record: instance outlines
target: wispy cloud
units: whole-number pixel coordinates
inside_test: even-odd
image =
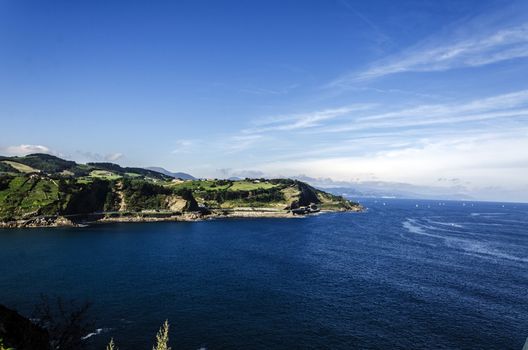
[[[390,56],[374,63],[364,71],[352,72],[339,77],[328,84],[327,87],[343,87],[350,84],[398,73],[409,72],[425,72],[442,71],[465,67],[476,67],[509,60],[528,57],[528,21],[513,26],[498,28],[490,32],[481,28],[475,32],[469,33],[461,37],[453,33],[447,38],[431,38],[394,56]]]
[[[373,132],[390,137],[394,132],[401,133],[403,128],[407,134],[412,128],[420,129],[421,134],[425,132],[425,128],[431,129],[432,133],[441,133],[444,127],[452,130],[456,124],[470,123],[472,127],[478,126],[478,122],[488,122],[484,127],[489,129],[489,122],[502,123],[507,127],[507,122],[518,120],[522,121],[528,117],[528,89],[513,92],[457,103],[417,104],[402,109],[385,105],[365,104],[359,104],[295,114],[259,119],[253,122],[253,126],[242,130],[238,136],[234,136],[230,140],[237,148],[246,149],[257,141],[263,141],[263,135],[277,135],[277,132],[284,132],[291,136],[301,133],[313,136],[317,134],[362,132],[353,136],[362,138]]]
[[[186,153],[191,152],[191,150],[201,141],[197,140],[186,139],[183,139],[175,141],[175,146],[171,152],[171,153],[175,154],[182,153]]]
[[[453,126],[457,124],[499,119],[523,118],[528,117],[528,90],[521,91],[455,104],[420,105],[405,109],[382,113],[366,114],[356,117],[353,121],[318,129],[317,133],[332,132],[345,132],[386,128],[395,129],[402,128],[447,125]]]
[[[324,122],[348,115],[352,113],[367,110],[375,106],[374,104],[356,104],[342,107],[327,109],[304,113],[277,116],[261,119],[254,122],[254,127],[243,130],[244,133],[251,134],[255,134],[276,131],[290,131],[311,128],[319,126]]]
[[[264,138],[262,135],[256,134],[249,134],[247,135],[238,135],[228,138],[228,143],[224,145],[223,149],[229,153],[239,152],[247,149],[253,146]]]

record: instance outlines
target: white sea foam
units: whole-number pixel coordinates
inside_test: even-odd
[[[408,230],[411,233],[427,236],[439,238],[442,238],[442,236],[435,235],[430,233],[426,232],[426,229],[431,229],[432,227],[420,224],[417,220],[409,218],[407,218],[402,224],[404,228]]]
[[[112,329],[110,328],[98,328],[93,332],[88,334],[81,338],[83,340],[89,339],[90,338],[94,336],[96,336],[109,331]]]
[[[460,224],[459,223],[447,222],[433,221],[435,220],[426,219],[429,223],[439,225],[453,227],[458,228],[462,228],[464,227]]]
[[[460,242],[457,242],[457,247],[469,253],[476,253],[472,254],[480,257],[484,256],[494,258],[504,259],[519,262],[528,262],[528,257],[520,257],[505,253],[497,250],[484,243],[478,242],[474,242],[466,240],[460,240]]]
[[[403,222],[403,227],[407,229],[410,233],[420,234],[422,235],[426,235],[426,232],[419,226],[417,224],[416,220],[408,218],[407,220]]]

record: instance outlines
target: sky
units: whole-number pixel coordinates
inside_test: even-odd
[[[482,200],[528,201],[528,1],[463,0],[425,1],[280,0],[252,1],[118,1],[0,0],[0,155],[18,155],[43,152],[82,162],[111,161],[126,166],[160,166],[173,171],[185,171],[199,177],[259,176],[305,176],[349,183],[386,182],[445,188]]]

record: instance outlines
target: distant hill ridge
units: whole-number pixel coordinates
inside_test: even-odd
[[[181,179],[186,180],[195,180],[198,179],[188,173],[180,172],[172,172],[161,167],[148,167],[144,169],[146,169],[158,172],[172,177]]]

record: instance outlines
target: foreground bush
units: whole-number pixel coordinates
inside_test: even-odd
[[[168,320],[166,320],[158,332],[156,336],[156,345],[151,349],[156,350],[170,350],[172,349],[168,346],[169,340],[169,325]],[[115,344],[113,339],[112,338],[106,348],[106,350],[118,350],[117,346]]]

